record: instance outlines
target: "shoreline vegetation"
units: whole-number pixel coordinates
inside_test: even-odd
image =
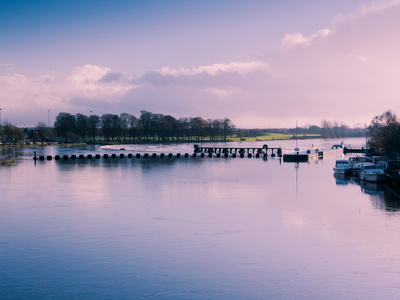
[[[120,140],[108,141],[102,138],[99,138],[94,141],[92,140],[81,142],[71,142],[67,143],[63,142],[43,142],[31,143],[27,144],[22,142],[21,143],[0,145],[0,149],[19,148],[30,148],[54,146],[71,146],[94,145],[116,145],[139,144],[162,144],[199,143],[220,143],[225,141],[221,140],[213,140],[205,138],[206,139],[200,140],[195,139],[189,140],[179,140],[173,139],[166,141],[160,141],[156,139],[142,140],[134,140],[130,139]],[[286,134],[272,133],[267,134],[254,137],[242,137],[232,136],[227,138],[226,143],[235,142],[250,142],[284,140],[305,139],[312,139],[323,138],[319,135],[313,134],[303,134],[296,136]]]
[[[353,127],[334,121],[322,120],[320,126],[307,124],[301,127],[291,128],[259,128],[249,129],[236,127],[229,118],[209,119],[204,119],[200,117],[193,117],[175,118],[170,115],[165,115],[142,110],[139,118],[129,113],[94,115],[86,116],[79,113],[75,115],[64,112],[59,113],[55,119],[53,126],[39,121],[36,127],[20,128],[8,122],[0,124],[0,149],[16,147],[31,147],[59,145],[71,146],[88,144],[103,145],[134,144],[207,143],[240,142],[248,142],[295,139],[335,138],[366,137],[369,129],[366,124],[358,124]]]

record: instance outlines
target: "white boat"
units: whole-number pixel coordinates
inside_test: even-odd
[[[350,175],[351,170],[350,168],[349,161],[347,160],[336,160],[335,166],[333,169],[335,173],[335,174],[346,175]]]
[[[385,170],[387,167],[389,158],[385,156],[373,156],[372,159],[372,163],[381,165]]]
[[[377,164],[368,163],[361,165],[361,168],[359,176],[360,180],[371,182],[380,182],[384,181],[386,174],[385,176],[384,168],[381,164]]]
[[[370,161],[367,157],[363,156],[352,156],[354,157],[349,157],[349,165],[351,170],[354,175],[358,175],[359,171],[360,172],[362,164],[364,164]]]
[[[355,169],[361,169],[361,165],[366,163],[370,161],[366,156],[351,156],[353,157],[349,157],[349,160],[350,168]]]

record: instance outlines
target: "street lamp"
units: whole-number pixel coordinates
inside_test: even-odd
[[[0,126],[2,123],[2,110],[0,107]]]
[[[50,110],[48,110],[48,127],[50,127]]]

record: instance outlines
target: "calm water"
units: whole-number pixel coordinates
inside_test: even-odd
[[[400,206],[398,202],[383,185],[360,186],[356,181],[332,176],[335,158],[304,164],[282,163],[279,159],[233,158],[128,159],[48,161],[32,162],[33,149],[16,151],[17,163],[10,167],[0,167],[0,299],[400,299]],[[94,147],[48,147],[37,149],[38,155],[116,153],[123,151]],[[194,145],[173,145],[169,146],[125,146],[125,153],[192,153]],[[339,141],[299,141],[300,148],[323,148]],[[270,147],[282,146],[285,151],[294,148],[294,141],[267,142]],[[362,147],[364,139],[344,140],[344,143]]]

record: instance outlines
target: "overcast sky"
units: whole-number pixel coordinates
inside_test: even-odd
[[[47,122],[49,109],[52,123],[59,112],[95,114],[128,112],[139,117],[142,110],[179,117],[230,118],[237,127],[248,128],[294,127],[297,119],[299,126],[311,124],[320,125],[322,119],[347,123],[350,127],[358,123],[369,123],[373,117],[389,109],[398,115],[400,100],[400,0],[385,1],[339,0],[282,0],[278,1],[256,0],[156,0],[152,1],[118,0],[67,0],[0,0],[0,104],[2,120],[21,126],[36,125],[39,120]]]

